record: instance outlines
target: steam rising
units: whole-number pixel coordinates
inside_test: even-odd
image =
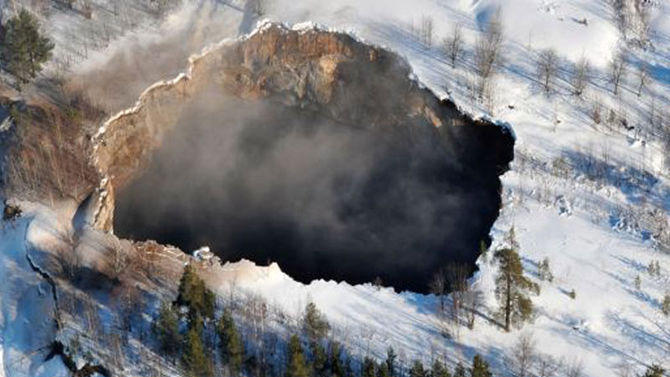
[[[455,261],[470,263],[476,258],[480,241],[485,240],[500,207],[499,182],[495,172],[480,155],[482,143],[459,136],[461,130],[441,138],[433,127],[425,126],[390,127],[337,123],[318,114],[269,101],[246,101],[208,92],[195,100],[166,139],[146,171],[118,195],[115,229],[119,234],[137,239],[154,239],[190,250],[209,244],[224,260],[251,259],[259,263],[275,261],[290,275],[305,282],[318,278],[345,280],[353,283],[368,282],[379,276],[387,284],[402,289],[424,290],[431,273],[444,264]],[[471,165],[475,161],[483,166]]]

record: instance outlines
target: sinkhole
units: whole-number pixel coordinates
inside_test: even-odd
[[[490,228],[498,215],[501,203],[499,175],[506,170],[512,158],[514,138],[505,128],[483,123],[439,127],[412,123],[391,127],[334,120],[330,115],[285,104],[273,99],[243,99],[210,91],[193,99],[181,114],[176,126],[169,131],[143,171],[117,193],[114,225],[117,235],[134,239],[152,239],[190,251],[207,244],[224,262],[245,258],[260,264],[276,261],[286,273],[303,283],[322,278],[361,284],[380,277],[385,285],[399,290],[426,291],[428,281],[437,269],[451,263],[464,263],[473,269],[482,241],[488,242]]]

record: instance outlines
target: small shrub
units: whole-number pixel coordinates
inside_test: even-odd
[[[663,312],[665,316],[670,316],[670,292],[666,292],[666,293],[664,296],[661,307],[662,311]]]
[[[641,288],[641,279],[639,275],[637,275],[634,281],[634,285],[637,290],[640,290]]]
[[[602,121],[602,105],[599,100],[596,100],[593,104],[591,112],[591,118],[595,124],[600,124]]]
[[[545,281],[552,282],[554,278],[550,268],[549,262],[549,258],[547,257],[542,260],[539,266],[539,273],[541,280]]]

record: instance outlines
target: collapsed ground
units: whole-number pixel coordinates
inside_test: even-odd
[[[115,232],[120,236],[137,240],[152,239],[190,251],[207,245],[224,261],[248,259],[260,264],[276,262],[291,276],[305,283],[318,279],[363,283],[380,278],[384,284],[400,290],[427,291],[429,280],[441,265],[462,264],[471,271],[498,213],[500,205],[500,186],[498,175],[506,168],[513,141],[506,129],[491,125],[444,126],[438,130],[431,125],[406,123],[398,126],[336,123],[324,114],[285,106],[278,102],[239,100],[209,91],[193,100],[152,158],[148,168],[126,187],[121,189],[116,199]],[[499,154],[489,148],[492,144],[502,148]]]

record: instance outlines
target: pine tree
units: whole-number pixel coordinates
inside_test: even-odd
[[[436,359],[433,364],[432,369],[431,377],[451,377],[451,375],[446,367],[443,363]]]
[[[518,250],[520,246],[516,238],[516,234],[514,225],[513,225],[505,236],[505,240],[509,248],[516,250]]]
[[[473,366],[470,372],[470,377],[492,377],[492,373],[490,372],[488,363],[478,354],[473,357]]]
[[[427,377],[427,375],[422,363],[418,360],[415,360],[413,363],[409,373],[410,377]]]
[[[523,275],[523,268],[518,254],[512,249],[503,249],[496,251],[495,257],[499,262],[499,273],[496,279],[496,288],[495,292],[501,306],[500,313],[504,320],[504,326],[506,331],[510,331],[511,325],[515,325],[528,320],[532,317],[533,309],[532,301],[526,296],[527,291],[532,291],[539,294],[539,287]]]
[[[660,264],[658,261],[652,260],[649,264],[647,268],[648,273],[653,277],[654,276],[660,276],[661,274],[661,269]]]
[[[215,296],[213,292],[207,288],[203,280],[198,276],[197,272],[193,266],[189,264],[184,269],[179,285],[177,303],[181,305],[189,307],[189,316],[191,319],[195,316],[200,316],[204,318],[214,318],[215,300]]]
[[[311,302],[306,305],[303,321],[303,328],[310,342],[315,342],[326,337],[330,329],[330,325],[326,319],[321,313],[313,302]]]
[[[351,364],[351,358],[349,357],[348,356],[346,360],[344,363],[344,377],[354,377],[354,371]]]
[[[212,367],[209,361],[205,355],[205,348],[202,342],[201,333],[202,335],[202,327],[198,322],[187,331],[182,357],[182,364],[185,371],[189,377],[211,377],[213,373]]]
[[[373,359],[369,357],[365,357],[363,361],[363,363],[361,367],[361,377],[376,377],[375,364],[374,360]]]
[[[379,364],[377,370],[377,377],[390,377],[390,373],[387,364],[384,362],[383,362]]]
[[[287,364],[286,373],[286,377],[310,377],[310,372],[308,366],[306,362],[302,347],[300,343],[300,340],[297,335],[292,335],[290,339],[289,344]]]
[[[7,70],[13,74],[21,85],[28,82],[32,79],[41,71],[43,63],[50,59],[54,45],[48,38],[41,35],[39,31],[39,23],[36,17],[23,8],[18,15],[8,20],[4,27],[4,31],[0,45],[0,57]]]
[[[666,370],[659,365],[655,364],[651,365],[653,366],[648,367],[643,377],[664,377]]]
[[[394,350],[390,345],[387,351],[387,356],[385,362],[387,366],[390,376],[395,376],[396,374],[396,363],[397,355]]]
[[[327,366],[328,356],[323,346],[318,342],[311,342],[311,348],[313,359],[312,368],[316,377],[325,377],[327,374]]]
[[[168,356],[175,356],[179,350],[182,340],[181,335],[179,332],[179,321],[178,316],[173,307],[170,303],[164,302],[161,306],[156,323],[155,328],[161,351],[165,352]]]
[[[662,311],[665,316],[670,316],[670,292],[669,292],[664,295],[664,296],[661,307]]]
[[[456,367],[454,371],[454,377],[466,377],[466,370],[462,363],[460,362],[459,362]]]
[[[220,340],[222,357],[227,364],[232,375],[239,375],[241,371],[243,358],[244,358],[244,346],[243,342],[230,311],[226,310],[221,317],[217,326],[217,332]]]
[[[330,343],[330,348],[329,367],[332,372],[333,376],[340,377],[344,377],[345,373],[345,367],[341,355],[342,351],[340,346],[338,342],[334,341]]]

